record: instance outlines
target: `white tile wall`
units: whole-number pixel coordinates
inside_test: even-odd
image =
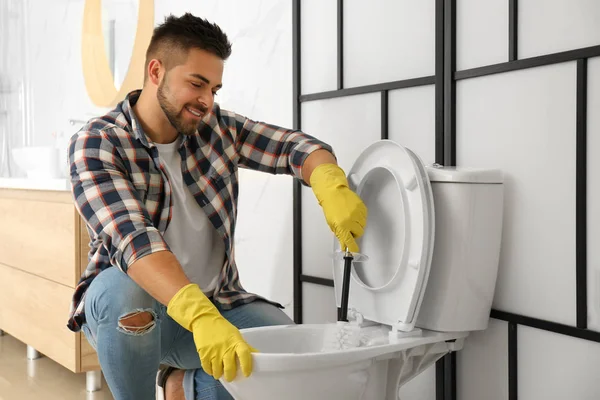
[[[576,98],[575,94],[576,70],[575,62],[466,80],[457,82],[457,164],[463,166],[501,168],[505,174],[505,210],[503,240],[494,307],[503,310],[568,324],[575,323],[575,169]]]
[[[289,316],[293,316],[293,241],[292,208],[293,200],[291,179],[286,176],[272,176],[253,171],[240,170],[238,218],[235,237],[237,263],[241,281],[245,289],[257,293],[282,304]]]
[[[580,48],[590,46],[600,45],[600,3],[596,0],[520,0],[518,4],[519,58],[524,58]]]
[[[433,75],[435,71],[435,1],[395,0],[371,0],[367,2],[356,0],[344,1],[344,87],[351,87]],[[329,22],[335,25],[335,19]]]
[[[375,93],[302,103],[302,130],[322,139],[334,147],[340,166],[347,172],[361,152],[370,144],[380,139],[381,131],[380,93]],[[304,187],[302,191],[302,243],[303,273],[328,278],[332,277],[331,265],[334,248],[334,236],[327,224],[322,209],[318,204],[312,189]]]
[[[325,323],[337,321],[337,308],[334,295],[334,289],[331,287],[309,283],[303,283],[303,323],[307,324],[318,323]]]
[[[305,94],[333,90],[337,89],[337,1],[307,0],[301,0],[301,93]]]
[[[457,355],[457,398],[463,400],[508,400],[508,324],[503,321],[491,319],[487,330],[470,334],[465,341],[464,347]]]
[[[435,162],[435,89],[433,85],[424,86],[390,91],[388,96],[389,116],[388,135],[390,139],[414,151],[427,165]]]
[[[436,369],[435,364],[405,384],[399,391],[400,399],[403,400],[436,400]]]
[[[587,254],[588,260],[588,316],[589,328],[600,332],[600,248],[596,244],[600,242],[600,158],[596,155],[600,153],[600,115],[596,110],[600,110],[600,57],[588,60],[588,70],[587,147],[587,181],[588,189],[587,206],[588,218],[587,222],[588,234],[587,242],[588,250]]]
[[[509,51],[508,0],[489,0],[485,1],[475,0],[458,0],[456,4],[456,66],[457,70],[479,67],[508,61]]]
[[[600,386],[598,382],[597,364],[600,357],[600,344],[593,342],[556,334],[519,325],[518,332],[518,400],[562,400],[566,399],[581,400],[595,400],[600,398]]]

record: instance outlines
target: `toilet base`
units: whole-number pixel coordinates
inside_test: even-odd
[[[462,349],[464,342],[464,337],[455,341],[432,343],[419,346],[399,352],[379,357],[375,359],[375,366],[381,369],[377,374],[380,379],[372,379],[366,389],[360,400],[374,399],[379,398],[387,400],[400,400],[399,395],[400,389],[411,380],[426,370],[441,358],[450,353]]]

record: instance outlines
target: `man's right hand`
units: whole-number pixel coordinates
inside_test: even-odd
[[[217,309],[200,289],[198,285],[190,283],[179,290],[168,303],[167,312],[173,319],[185,328],[192,332],[203,370],[216,379],[220,379],[223,374],[227,381],[231,381],[237,376],[237,368],[236,355],[239,360],[243,374],[247,377],[252,373],[252,352],[257,352],[243,338],[239,330],[222,316]]]

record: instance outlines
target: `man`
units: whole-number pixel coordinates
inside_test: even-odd
[[[77,209],[86,223],[91,237],[89,264],[75,291],[68,327],[76,332],[82,329],[97,353],[108,384],[116,399],[154,399],[156,374],[161,364],[179,369],[166,381],[167,399],[192,399],[216,399],[231,398],[218,381],[222,377],[231,381],[237,374],[237,361],[245,377],[252,373],[252,352],[257,351],[245,342],[239,330],[247,327],[293,323],[280,309],[280,305],[244,290],[239,280],[234,254],[234,242],[238,188],[238,166],[270,173],[291,175],[312,187],[328,223],[344,248],[359,251],[354,239],[362,235],[368,211],[356,194],[349,189],[344,173],[337,165],[330,146],[304,133],[253,121],[235,113],[220,109],[213,99],[221,87],[224,62],[232,51],[226,36],[219,27],[187,13],[178,18],[170,17],[155,29],[147,54],[143,89],[131,93],[110,113],[88,122],[70,141],[69,156],[72,189]]]

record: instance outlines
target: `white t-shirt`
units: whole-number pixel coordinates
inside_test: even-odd
[[[175,142],[168,144],[155,144],[159,152],[159,156],[165,166],[171,187],[172,217],[164,236],[166,241],[182,267],[189,280],[199,286],[207,296],[211,296],[214,290],[223,265],[225,253],[224,242],[183,181],[181,162],[181,157],[178,151],[182,139],[180,135]]]

